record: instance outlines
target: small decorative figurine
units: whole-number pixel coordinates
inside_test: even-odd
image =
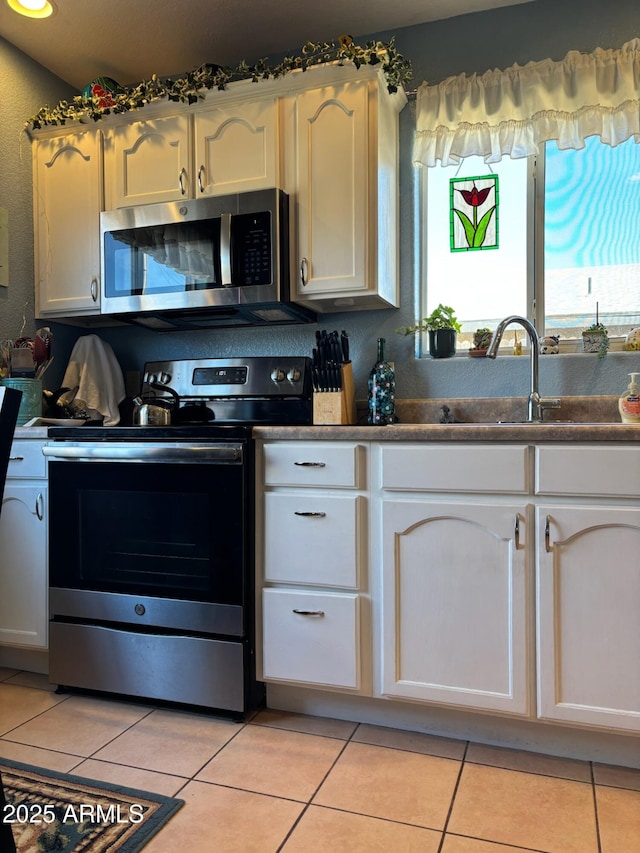
[[[551,336],[546,336],[540,339],[540,354],[555,354],[559,353],[559,345],[560,335],[549,335]]]

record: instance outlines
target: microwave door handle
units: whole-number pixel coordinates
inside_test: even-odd
[[[231,259],[231,214],[222,214],[220,225],[220,250],[221,272],[221,282],[222,286],[231,286],[232,282]]]

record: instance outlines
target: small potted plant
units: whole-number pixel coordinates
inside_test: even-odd
[[[417,332],[427,332],[429,341],[429,352],[432,358],[448,358],[454,356],[456,352],[457,333],[461,331],[461,324],[457,319],[452,308],[441,303],[430,315],[411,327],[402,327],[396,330],[405,335],[413,334]]]
[[[582,332],[583,346],[584,353],[597,353],[598,358],[604,358],[607,354],[610,343],[606,326],[599,321],[598,310],[598,304],[596,304],[596,321]]]
[[[473,345],[470,349],[468,354],[472,357],[484,357],[490,344],[493,334],[492,330],[485,327],[476,329],[473,335]]]

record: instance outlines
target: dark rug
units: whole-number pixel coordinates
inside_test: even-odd
[[[182,800],[21,764],[0,758],[0,772],[3,781],[7,803],[2,820],[11,824],[18,853],[104,853],[137,853],[183,804]]]

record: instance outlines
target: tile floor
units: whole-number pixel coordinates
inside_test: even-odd
[[[599,853],[640,853],[640,770],[617,768],[342,721],[263,711],[245,725],[199,714],[77,695],[56,695],[42,676],[0,668],[0,755],[7,758],[184,799],[186,804],[145,847],[145,853],[277,853],[365,853]],[[638,740],[630,738],[630,749],[638,749]]]

